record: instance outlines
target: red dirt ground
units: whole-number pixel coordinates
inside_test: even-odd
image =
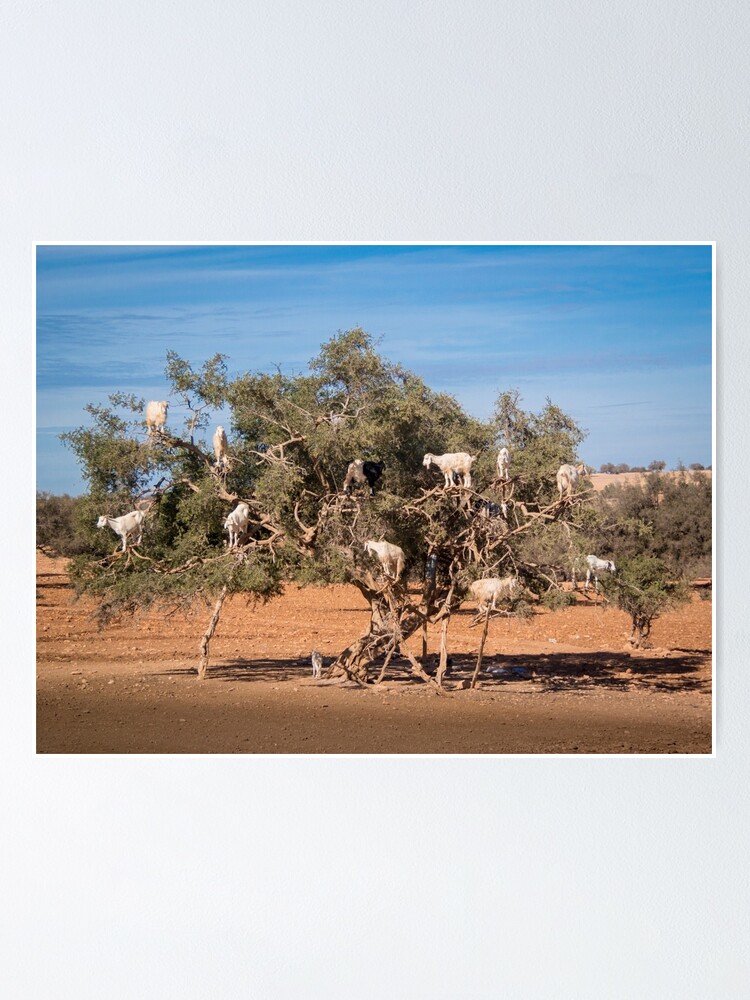
[[[364,628],[368,616],[362,596],[352,587],[288,588],[285,595],[257,608],[236,597],[226,603],[212,647],[209,679],[198,682],[195,672],[198,642],[210,614],[203,606],[191,617],[152,615],[97,631],[91,601],[74,602],[65,571],[65,560],[37,555],[37,751],[45,753],[711,753],[711,602],[695,594],[690,605],[655,622],[649,649],[633,650],[628,643],[629,624],[624,614],[580,593],[577,605],[553,613],[539,608],[530,620],[498,619],[491,623],[483,665],[524,668],[508,679],[483,675],[478,689],[439,694],[425,684],[411,680],[403,663],[393,664],[383,683],[365,688],[311,680],[309,654],[313,646],[331,658]],[[471,676],[482,629],[469,627],[473,616],[469,609],[454,616],[449,635],[455,682]],[[430,634],[430,651],[438,648],[437,632]]]

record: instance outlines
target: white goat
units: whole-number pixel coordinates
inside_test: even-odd
[[[213,448],[216,459],[216,463],[217,467],[227,467],[228,444],[227,437],[222,425],[217,426],[213,436]]]
[[[141,543],[143,526],[145,515],[142,510],[135,510],[116,518],[111,518],[103,515],[98,518],[97,527],[102,528],[108,526],[122,539],[122,552],[126,551],[129,535],[138,535],[133,540],[132,544],[137,545]]]
[[[423,460],[423,467],[428,468],[434,463],[443,473],[445,478],[444,487],[450,487],[453,483],[453,477],[454,473],[463,479],[463,485],[468,488],[472,487],[471,467],[477,456],[472,456],[467,453],[448,453],[437,456],[427,452]]]
[[[385,575],[393,578],[395,583],[399,580],[404,568],[405,556],[403,551],[400,547],[386,541],[379,541],[367,540],[364,545],[365,550],[375,554],[379,559]]]
[[[145,415],[146,424],[148,433],[155,431],[162,432],[166,424],[167,417],[167,413],[169,405],[168,401],[151,401],[147,403]]]
[[[610,560],[604,560],[592,555],[587,555],[586,560],[587,566],[586,579],[584,587],[584,591],[589,588],[592,575],[594,579],[594,590],[598,593],[598,575],[607,572],[616,573],[616,568],[614,562]]]
[[[580,464],[575,466],[570,464],[562,464],[557,472],[556,477],[558,490],[560,494],[560,499],[564,496],[572,496],[581,475],[587,474],[586,465]]]
[[[237,545],[240,537],[247,528],[249,520],[250,509],[247,503],[240,502],[237,506],[227,517],[224,522],[224,528],[228,531],[229,539],[228,547],[231,549]]]
[[[478,603],[478,612],[485,612],[489,606],[494,611],[498,601],[511,600],[515,595],[519,587],[519,581],[517,576],[508,576],[504,578],[488,578],[476,580],[470,585],[469,590]]]
[[[498,474],[500,479],[507,480],[509,471],[510,455],[509,451],[507,447],[502,447],[498,453],[497,462],[497,466]]]

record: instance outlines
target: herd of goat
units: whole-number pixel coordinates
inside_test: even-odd
[[[471,468],[477,457],[464,452],[457,452],[440,455],[425,454],[422,465],[428,469],[434,466],[443,473],[445,489],[456,485],[472,488]],[[474,581],[469,588],[481,612],[495,610],[498,601],[512,600],[520,586],[516,575],[502,578],[490,577]],[[103,515],[98,518],[97,528],[110,527],[121,539],[123,552],[131,545],[140,545],[145,517],[143,510],[135,510],[116,518]],[[365,550],[377,558],[386,578],[395,583],[399,581],[404,570],[405,554],[399,546],[384,540],[367,540],[364,545]],[[356,486],[367,487],[372,497],[385,468],[384,463],[357,459],[349,463],[343,485],[344,494],[351,494]],[[228,549],[236,548],[249,525],[250,509],[247,503],[240,501],[224,520],[224,529],[228,532]],[[587,473],[584,465],[562,464],[555,475],[560,499],[572,495],[581,476]],[[167,418],[169,401],[151,401],[146,405],[145,420],[148,434],[163,433]],[[584,590],[588,590],[593,577],[595,591],[598,591],[598,577],[605,572],[615,573],[615,562],[588,555],[585,560],[586,574]],[[217,425],[212,442],[217,468],[226,470],[228,466],[228,442],[224,428]],[[498,479],[508,482],[511,455],[507,447],[501,447],[497,457]],[[481,505],[483,514],[492,517],[505,512],[505,507],[485,500]],[[572,578],[574,590],[578,583],[574,566]]]

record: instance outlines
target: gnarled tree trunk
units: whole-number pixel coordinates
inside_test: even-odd
[[[388,662],[396,649],[409,661],[415,674],[430,683],[435,683],[404,644],[422,625],[424,617],[409,608],[403,593],[390,588],[384,591],[374,589],[361,581],[353,581],[370,605],[370,621],[367,631],[341,653],[328,670],[328,676],[333,677],[342,675],[361,684],[367,683],[369,675],[369,666],[382,655]]]
[[[343,673],[349,678],[360,683],[366,683],[368,676],[368,666],[389,648],[394,646],[395,631],[398,627],[398,621],[394,617],[392,609],[382,595],[360,585],[359,589],[370,602],[370,619],[367,631],[348,647],[341,652],[329,669],[329,676],[336,676]]]

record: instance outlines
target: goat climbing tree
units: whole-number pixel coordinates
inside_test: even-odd
[[[108,405],[87,407],[92,423],[63,436],[78,456],[90,488],[77,513],[90,550],[73,561],[72,575],[78,589],[98,596],[102,620],[158,602],[178,609],[205,600],[211,613],[199,647],[198,675],[206,676],[210,646],[226,596],[238,592],[260,601],[280,592],[287,581],[310,585],[347,581],[357,587],[371,607],[368,628],[341,651],[327,672],[365,683],[380,662],[380,678],[396,654],[406,658],[416,676],[441,687],[447,665],[449,620],[465,598],[468,583],[480,576],[520,572],[527,587],[547,586],[531,563],[524,562],[521,541],[555,523],[574,523],[584,497],[557,498],[553,475],[558,464],[574,460],[583,432],[550,401],[538,416],[521,411],[516,392],[501,392],[495,417],[483,423],[467,414],[453,397],[432,391],[418,376],[383,357],[367,332],[357,328],[338,334],[323,346],[304,374],[248,373],[229,378],[225,358],[218,354],[197,368],[170,351],[165,373],[175,414],[175,400],[188,412],[185,426],[147,434],[143,422],[144,401],[116,392]],[[99,514],[120,515],[138,505],[147,512],[143,542],[119,554],[111,552],[111,541],[94,527]],[[423,454],[465,450],[478,456],[473,468],[474,489],[436,485],[442,477],[422,466]],[[373,498],[366,489],[345,496],[341,486],[349,462],[355,457],[385,462],[385,472]],[[399,583],[388,580],[364,547],[365,540],[385,538],[405,550],[407,569]],[[241,500],[249,506],[249,523],[237,547],[227,548],[222,525],[228,513]],[[216,465],[210,446],[212,420],[231,427],[228,464]],[[441,626],[441,651],[435,679],[426,670],[426,631],[428,624]],[[496,480],[496,447],[506,442],[513,452],[512,480]],[[422,630],[422,656],[416,656],[406,642]]]

